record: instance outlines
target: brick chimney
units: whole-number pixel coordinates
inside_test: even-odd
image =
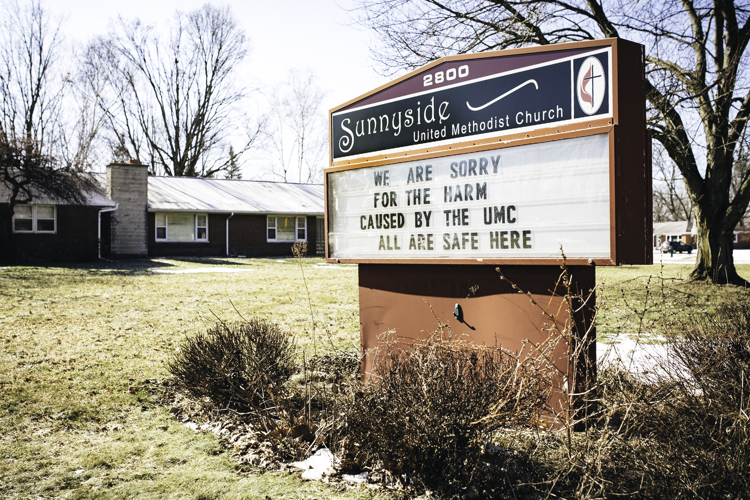
[[[148,168],[137,160],[131,160],[127,163],[112,163],[107,166],[107,197],[118,204],[118,209],[113,213],[111,253],[113,257],[144,257],[148,256],[147,231],[148,175]]]

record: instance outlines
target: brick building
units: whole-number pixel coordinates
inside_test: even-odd
[[[672,222],[653,223],[653,243],[654,249],[659,249],[664,241],[679,241],[695,248],[697,243],[697,233],[691,222],[687,221],[676,221]]]
[[[0,241],[1,245],[9,245],[12,249],[12,259],[17,262],[29,263],[44,262],[78,262],[95,260],[109,251],[109,215],[115,209],[117,204],[106,198],[103,189],[87,193],[85,205],[71,205],[54,200],[36,196],[31,204],[16,204],[11,221],[12,241]],[[8,205],[8,193],[0,188],[0,204]]]
[[[658,250],[663,242],[668,241],[678,241],[696,248],[697,246],[697,230],[693,225],[691,221],[676,221],[672,222],[653,223],[653,239],[654,249]],[[750,231],[745,227],[737,225],[733,233],[733,249],[746,249],[750,248]]]
[[[107,166],[107,195],[119,205],[112,222],[112,257],[151,256],[290,256],[292,244],[299,241],[308,243],[308,255],[322,254],[324,247],[324,231],[323,227],[324,197],[322,185],[196,178],[148,176],[144,165],[118,163]]]
[[[174,256],[292,256],[291,246],[296,242],[308,242],[308,255],[322,255],[324,251],[324,197],[322,185],[230,180],[149,176],[147,167],[137,163],[113,163],[108,165],[106,175],[98,175],[101,191],[91,194],[86,206],[70,206],[42,200],[31,205],[17,207],[13,223],[13,236],[19,261],[59,262],[95,260],[100,257],[131,258]]]

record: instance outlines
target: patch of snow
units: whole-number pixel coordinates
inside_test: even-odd
[[[342,474],[341,477],[344,481],[357,484],[363,484],[367,482],[368,476],[368,472],[360,472],[362,473],[352,475],[348,474]]]
[[[152,268],[150,271],[155,273],[170,274],[189,274],[212,273],[228,273],[249,272],[253,272],[254,269],[233,268],[227,267],[211,267],[209,268],[178,269],[177,270]]]
[[[336,458],[330,450],[324,448],[317,451],[315,454],[303,461],[291,463],[293,467],[303,470],[302,479],[309,480],[321,480],[325,476],[334,475],[336,466],[339,464],[339,459]]]
[[[660,263],[667,264],[693,264],[696,260],[696,251],[690,254],[684,253],[675,253],[671,255],[668,253],[662,253],[658,250],[655,249],[653,263],[658,266]],[[750,249],[734,249],[732,253],[734,264],[746,264],[750,263]]]
[[[687,370],[672,354],[668,345],[664,343],[659,344],[645,343],[639,339],[637,335],[621,334],[607,344],[597,343],[597,365],[604,366],[619,362],[628,371],[637,375],[654,375],[658,377],[668,376],[672,373],[687,374]],[[664,342],[666,339],[659,337],[648,337],[650,341]]]
[[[317,264],[311,267],[318,269],[357,269],[357,264],[328,264],[324,263],[322,264]]]

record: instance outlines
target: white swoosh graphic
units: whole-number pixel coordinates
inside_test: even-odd
[[[487,103],[482,106],[476,107],[471,106],[467,100],[467,104],[466,102],[468,108],[473,111],[479,111],[491,105],[513,93],[525,86],[529,84],[533,84],[538,91],[538,84],[534,79],[530,79],[505,93],[491,101]]]

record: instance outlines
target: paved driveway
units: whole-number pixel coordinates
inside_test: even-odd
[[[658,251],[654,251],[654,263],[656,264],[661,262],[665,264],[694,264],[696,257],[695,250],[692,254],[682,253],[674,253],[671,257],[669,253],[663,254]],[[750,249],[738,249],[733,251],[734,263],[737,264],[750,264]]]

